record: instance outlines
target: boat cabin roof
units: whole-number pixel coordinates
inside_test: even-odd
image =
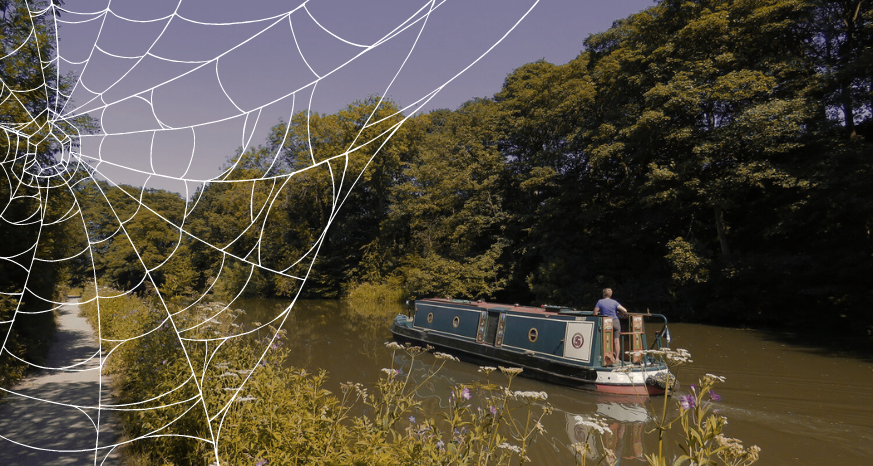
[[[564,316],[569,315],[589,315],[594,316],[593,311],[583,311],[564,306],[542,305],[541,307],[527,306],[523,306],[516,304],[511,304],[493,303],[480,300],[465,300],[442,298],[425,298],[417,301],[423,302],[447,304],[469,306],[474,308],[498,311],[510,311],[510,312],[536,315],[544,317],[560,315]]]

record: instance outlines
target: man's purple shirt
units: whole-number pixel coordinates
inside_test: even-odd
[[[600,313],[605,316],[617,318],[617,307],[621,304],[616,301],[610,298],[605,298],[597,301],[596,307],[600,309]]]

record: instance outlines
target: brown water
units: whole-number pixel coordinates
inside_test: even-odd
[[[707,372],[726,377],[726,382],[716,388],[722,399],[719,407],[729,420],[725,435],[743,440],[746,446],[756,444],[762,448],[760,465],[873,465],[873,362],[825,354],[815,349],[785,344],[767,333],[690,324],[672,324],[673,348],[687,348],[695,362],[678,370],[678,376],[683,386],[676,394],[687,393],[687,386]],[[390,365],[391,352],[383,344],[392,338],[387,325],[403,308],[355,309],[335,301],[299,301],[286,323],[293,351],[288,364],[313,370],[324,367],[329,373],[335,389],[344,380],[372,384],[381,374],[380,369]],[[596,414],[608,417],[612,433],[607,436],[608,445],[616,450],[622,464],[646,464],[643,455],[657,450],[655,435],[646,433],[654,427],[648,407],[627,397],[605,396],[525,379],[516,379],[514,389],[546,391],[555,411],[544,423],[547,430],[546,440],[535,445],[530,456],[537,465],[574,464],[567,445],[583,439],[585,433],[575,426],[574,415]],[[448,362],[425,396],[443,400],[453,385],[482,380],[476,365],[459,362]],[[287,303],[267,300],[248,300],[235,303],[235,307],[246,309],[250,320],[264,322],[281,311]],[[672,445],[668,451],[679,452]]]

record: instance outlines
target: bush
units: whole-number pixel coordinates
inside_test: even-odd
[[[325,389],[326,372],[313,373],[283,365],[289,351],[282,343],[285,332],[255,324],[249,327],[235,323],[242,311],[232,311],[220,303],[200,304],[179,309],[157,308],[148,304],[150,300],[101,288],[99,299],[91,287],[83,295],[82,312],[101,333],[105,346],[110,346],[107,371],[112,374],[125,435],[130,442],[125,452],[128,461],[140,464],[252,464],[375,464],[509,464],[515,458],[524,464],[531,440],[545,432],[539,420],[550,411],[544,392],[513,392],[509,388],[519,369],[503,369],[509,380],[506,387],[491,383],[454,387],[448,408],[429,416],[416,391],[429,382],[451,356],[437,353],[429,365],[421,362],[422,349],[389,343],[393,361],[406,357],[403,367],[386,367],[372,394],[361,383],[344,383],[338,395]],[[494,368],[482,368],[487,377]]]

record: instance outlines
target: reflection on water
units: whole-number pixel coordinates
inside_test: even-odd
[[[811,350],[770,341],[762,333],[689,324],[672,324],[673,347],[690,349],[695,362],[677,374],[685,387],[707,372],[722,375],[728,380],[716,388],[723,399],[718,408],[730,419],[725,434],[762,447],[760,464],[777,466],[807,464],[868,465],[873,453],[873,364],[858,360],[824,356]],[[351,381],[372,384],[390,363],[391,352],[383,344],[392,338],[388,327],[395,315],[406,312],[405,306],[362,308],[353,308],[338,300],[297,301],[285,324],[292,350],[288,364],[313,370],[325,368],[331,377],[329,388],[338,391],[340,382]],[[513,390],[545,390],[556,413],[546,418],[547,441],[534,445],[529,455],[536,464],[574,464],[570,444],[590,440],[584,427],[577,427],[576,416],[598,415],[606,419],[609,431],[603,438],[607,447],[615,450],[620,464],[646,464],[643,455],[657,450],[656,435],[646,433],[654,428],[646,403],[631,397],[606,396],[520,378],[513,381]],[[419,391],[427,406],[447,406],[447,396],[454,385],[484,381],[476,365],[449,361],[437,377]],[[248,321],[267,322],[280,315],[291,302],[272,300],[240,300],[233,307],[246,309]],[[425,356],[416,371],[437,361],[430,356]],[[680,438],[668,439],[669,451],[676,451],[674,445]],[[394,367],[402,365],[404,356],[399,355]],[[598,440],[592,446],[602,453],[602,446]],[[501,376],[492,374],[493,381],[502,382]]]
[[[621,401],[610,401],[603,398],[597,405],[595,414],[606,422],[606,431],[602,433],[582,416],[564,412],[567,436],[571,443],[588,443],[588,458],[595,461],[600,459],[604,454],[603,445],[612,450],[619,461],[624,460],[638,461],[645,463],[643,441],[643,431],[647,422],[651,420],[648,409],[645,403],[625,400]]]

